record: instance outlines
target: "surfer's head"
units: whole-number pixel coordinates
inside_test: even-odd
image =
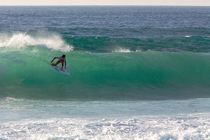
[[[62,57],[63,58],[65,58],[67,56],[63,54]]]

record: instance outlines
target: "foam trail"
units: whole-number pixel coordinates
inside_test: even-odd
[[[10,35],[6,34],[1,34],[0,37],[0,48],[13,48],[18,49],[25,48],[29,46],[39,46],[46,47],[46,48],[60,51],[64,52],[68,52],[73,50],[73,47],[65,43],[63,39],[58,35],[53,33],[47,36],[41,35],[37,36],[33,36],[26,33],[15,33]]]

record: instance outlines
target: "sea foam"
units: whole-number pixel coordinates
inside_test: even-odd
[[[68,52],[73,50],[73,46],[71,46],[66,43],[65,42],[60,35],[53,33],[47,33],[36,35],[32,35],[25,33],[23,33],[19,32],[21,33],[5,34],[0,34],[0,48],[12,48],[19,49],[24,48],[30,46],[37,46],[46,47],[46,48],[60,51],[64,52]]]
[[[8,97],[0,99],[0,121],[1,119],[0,128],[0,139],[39,139],[43,140],[48,139],[109,139],[117,140],[122,139],[163,140],[189,140],[187,139],[197,140],[210,139],[210,122],[209,103],[209,99],[178,100],[156,101],[111,101],[93,101],[89,102],[61,101],[44,101],[19,99]]]
[[[4,123],[0,125],[0,138],[3,139],[60,139],[117,139],[134,139],[157,140],[171,140],[194,139],[198,140],[203,139],[210,139],[210,118],[203,116],[204,117],[198,116],[183,116],[181,117],[144,117],[121,119],[87,119],[55,118],[50,119],[30,120],[25,120],[14,122]]]

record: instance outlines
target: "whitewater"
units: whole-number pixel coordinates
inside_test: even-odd
[[[137,6],[131,7],[127,6],[121,7],[82,7],[29,7],[0,7],[0,135],[0,139],[6,140],[51,139],[82,139],[117,139],[126,140],[130,139],[155,140],[205,140],[210,139],[210,50],[210,24],[208,7],[141,7]],[[50,65],[52,58],[63,55],[67,55],[67,69],[71,75],[63,75],[53,70]]]
[[[85,101],[87,102],[75,101],[70,102],[64,101],[38,101],[9,98],[6,98],[1,100],[0,110],[3,117],[1,117],[0,136],[3,139],[137,139],[154,140],[158,139],[162,140],[191,139],[210,139],[209,126],[210,122],[209,115],[209,99],[196,99],[184,101],[177,101],[173,100],[167,101],[145,101],[141,102],[133,101],[126,102],[118,101],[113,102],[109,101]],[[11,120],[8,123],[7,120]]]

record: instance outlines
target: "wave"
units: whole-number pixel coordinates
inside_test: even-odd
[[[128,38],[124,37],[120,38],[114,37],[105,37],[101,36],[97,37],[93,36],[74,36],[70,37],[68,36],[64,36],[65,41],[68,43],[73,45],[75,50],[85,51],[96,52],[134,52],[139,50],[144,51],[152,50],[153,51],[161,51],[176,52],[180,51],[199,52],[210,52],[210,38],[207,36],[196,36],[186,35],[184,36],[175,36],[157,37],[137,38]]]
[[[189,38],[193,36],[187,35],[184,37]]]
[[[45,32],[45,33],[35,35],[31,35],[26,33],[19,32],[21,33],[11,33],[13,34],[1,33],[0,36],[0,48],[8,48],[19,49],[24,48],[30,46],[34,46],[45,47],[49,49],[57,50],[65,52],[69,52],[69,51],[73,50],[73,47],[65,43],[65,42],[58,34]]]
[[[72,100],[76,99],[83,100],[103,100],[110,99],[114,100],[123,99],[129,99],[133,100],[140,99],[181,99],[185,98],[210,97],[209,88],[210,78],[209,74],[210,66],[209,60],[210,56],[202,53],[176,52],[160,52],[154,51],[125,53],[87,53],[83,51],[74,51],[66,54],[67,56],[67,67],[71,73],[70,76],[63,75],[54,71],[49,64],[52,58],[63,54],[59,51],[51,51],[39,49],[35,52],[30,50],[25,49],[21,51],[0,51],[0,73],[1,77],[0,82],[0,91],[2,97],[33,98],[44,99],[67,100]]]
[[[140,51],[146,51],[150,50],[155,51],[161,51],[176,52],[180,51],[199,52],[210,52],[210,38],[207,36],[193,36],[189,35],[181,36],[158,37],[136,38],[118,38],[114,37],[96,36],[78,36],[60,35],[56,33],[52,32],[42,31],[44,32],[40,32],[30,32],[26,33],[22,32],[10,33],[0,33],[0,48],[15,49],[23,49],[33,47],[46,48],[57,51],[65,52],[69,52],[74,50],[79,51],[100,52],[104,53],[105,52],[111,53],[112,52],[122,52],[124,53]]]
[[[113,52],[126,53],[128,53],[132,51],[126,48],[120,47],[116,47],[116,48]]]
[[[174,40],[168,38],[164,38],[157,43],[157,38],[143,40],[124,38],[112,38],[100,37],[96,38],[90,37],[62,37],[55,33],[43,32],[45,33],[22,33],[0,34],[0,77],[0,87],[1,97],[33,98],[42,99],[69,100],[80,99],[89,100],[107,100],[129,99],[133,100],[140,99],[144,100],[163,99],[176,99],[193,98],[210,97],[209,87],[210,79],[209,71],[210,67],[208,51],[209,47],[206,47],[208,38],[194,37],[173,38]],[[70,76],[66,76],[55,72],[49,64],[53,57],[62,55],[64,52],[67,56],[67,67],[70,72]],[[173,46],[173,42],[184,40],[181,44],[188,40],[193,42],[198,40],[205,45],[198,48],[194,46],[188,48],[191,52],[185,52],[185,46]],[[164,44],[164,46],[159,46],[159,44]],[[165,47],[169,45],[170,43],[171,47]],[[206,53],[197,53],[203,51]],[[174,51],[179,49],[182,51]]]

